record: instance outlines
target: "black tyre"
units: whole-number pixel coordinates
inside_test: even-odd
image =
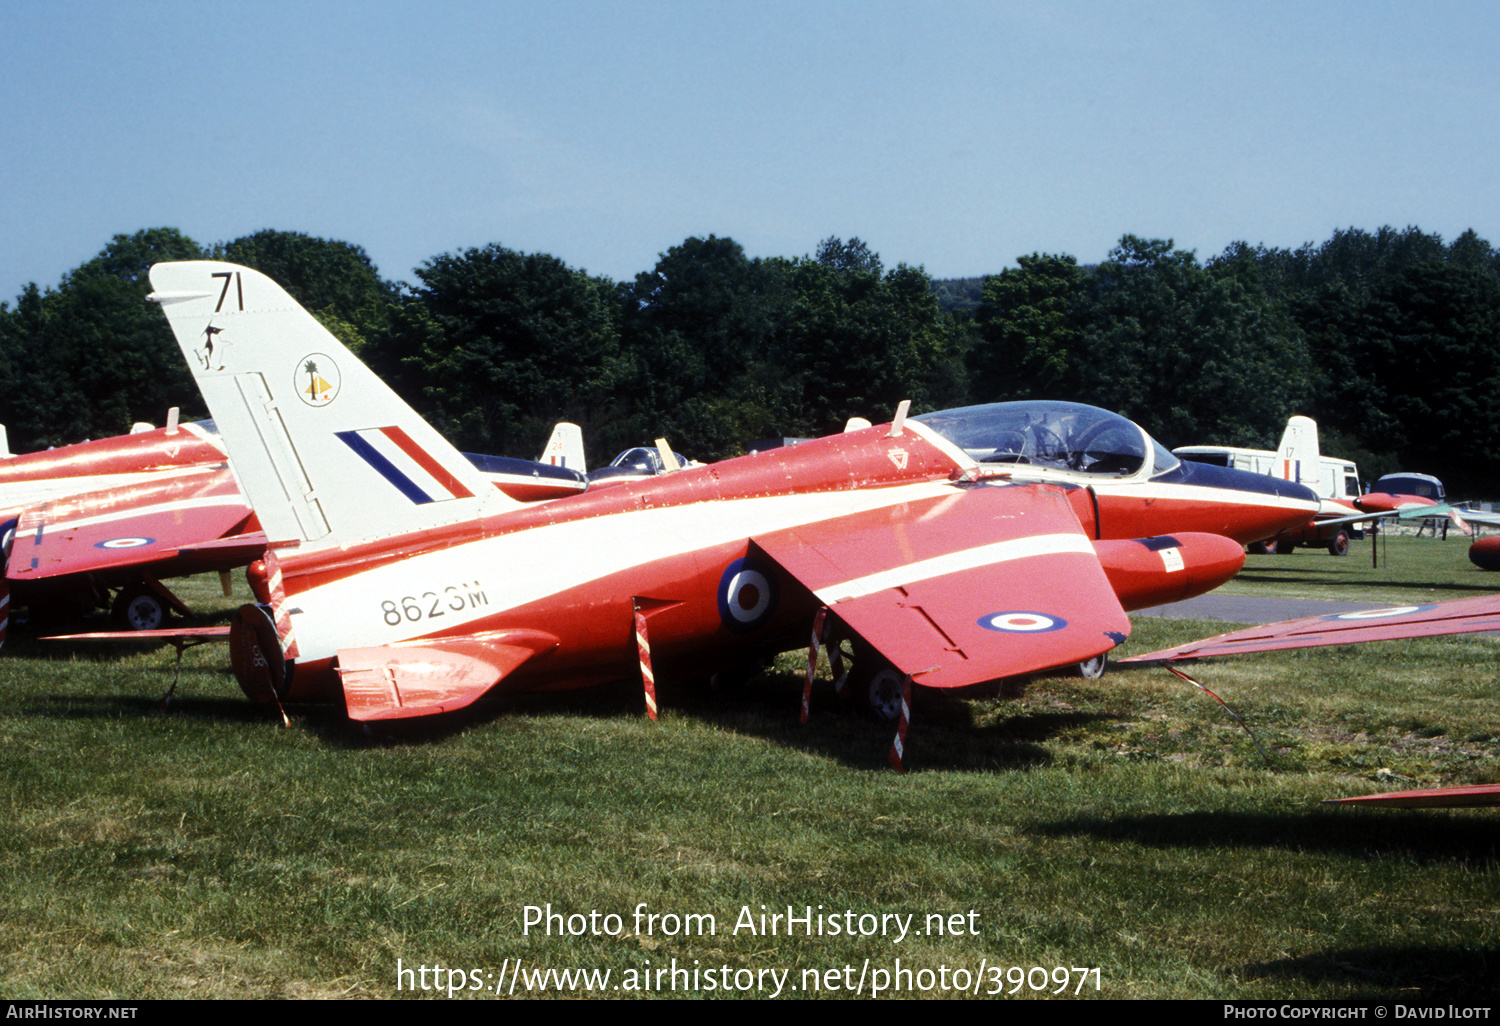
[[[1078,672],[1083,679],[1093,680],[1101,678],[1105,673],[1107,666],[1107,659],[1104,653],[1076,665]]]
[[[123,588],[115,599],[111,610],[113,618],[124,630],[153,630],[163,627],[167,618],[167,608],[161,599],[143,586],[138,585]]]

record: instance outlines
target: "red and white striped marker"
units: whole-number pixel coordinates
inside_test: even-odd
[[[267,571],[273,619],[284,658],[294,660],[299,656],[286,599],[279,560],[273,550],[268,548],[265,553],[264,562]]]
[[[810,713],[810,698],[827,611],[826,606],[818,609],[813,622],[808,657],[808,666],[801,706],[800,723],[805,725],[808,721]]]
[[[902,682],[901,706],[897,733],[893,741],[889,756],[890,765],[899,772],[905,774],[907,770],[904,764],[904,752],[910,718],[912,679],[910,675],[905,675]]]
[[[653,721],[657,720],[657,702],[648,641],[645,615],[641,610],[637,601],[633,598],[632,602],[635,634],[648,718]]]

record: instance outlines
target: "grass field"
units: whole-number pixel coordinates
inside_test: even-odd
[[[810,726],[797,725],[798,656],[733,695],[664,685],[662,721],[645,721],[635,687],[515,701],[484,716],[371,739],[328,710],[293,709],[291,729],[242,699],[219,647],[189,651],[173,709],[156,710],[173,674],[171,650],[90,649],[13,637],[0,661],[7,700],[0,721],[5,826],[0,836],[0,992],[9,998],[316,997],[524,993],[538,971],[588,970],[606,995],[781,996],[901,987],[901,994],[1190,998],[1488,1000],[1500,993],[1500,810],[1397,812],[1320,805],[1320,799],[1381,790],[1500,779],[1500,702],[1494,679],[1500,639],[1476,636],[1255,656],[1196,666],[1194,674],[1240,713],[1269,757],[1212,699],[1162,670],[1034,680],[1019,700],[930,698],[915,709],[908,776],[884,768],[891,729],[839,711],[826,689]],[[1393,540],[1372,572],[1366,546],[1340,561],[1314,551],[1252,558],[1232,589],[1316,597],[1438,598],[1488,592],[1500,583],[1470,568],[1459,541]],[[1223,631],[1222,624],[1140,618],[1124,655]],[[208,580],[192,584],[194,608],[232,609]],[[586,996],[591,981],[552,977],[549,993]],[[786,932],[787,906],[814,923]]]

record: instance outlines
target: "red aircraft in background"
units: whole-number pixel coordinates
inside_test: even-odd
[[[10,606],[29,607],[35,616],[65,619],[108,606],[121,626],[134,631],[160,628],[171,609],[186,617],[191,612],[161,581],[213,571],[224,574],[260,559],[267,541],[229,466],[226,450],[212,421],[179,424],[175,407],[165,427],[0,459],[0,532],[3,536],[4,574],[0,587],[0,642],[4,639]],[[492,485],[521,501],[535,501],[580,492],[587,485],[580,472],[516,459],[468,454],[467,458]]]
[[[158,627],[170,608],[188,612],[160,579],[246,565],[263,551],[266,539],[228,469],[225,451],[210,422],[178,424],[174,408],[166,427],[0,459],[0,522],[3,532],[6,605],[27,605],[40,614],[77,615],[107,604],[113,591],[113,610],[124,627]]]
[[[1124,611],[1202,592],[1233,576],[1243,561],[1242,543],[1307,520],[1318,500],[1300,485],[1209,467],[1188,467],[1125,418],[1076,403],[1011,403],[906,417],[904,403],[891,423],[528,506],[490,487],[471,465],[272,281],[252,270],[214,261],[155,265],[152,285],[222,434],[246,494],[269,536],[265,606],[242,606],[231,630],[231,661],[244,691],[259,700],[342,701],[353,720],[398,719],[460,709],[496,688],[558,690],[640,675],[654,710],[653,670],[698,676],[805,643],[811,629],[851,640],[862,678],[900,681],[903,726],[911,687],[956,688],[1099,658],[1130,630]]]
[[[1121,660],[1121,664],[1163,664],[1237,654],[1488,631],[1500,631],[1500,594],[1431,603],[1316,616],[1249,628]],[[1409,808],[1453,806],[1500,805],[1500,783],[1388,793],[1338,800]]]

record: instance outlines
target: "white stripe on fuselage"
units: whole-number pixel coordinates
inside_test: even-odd
[[[748,539],[753,536],[888,506],[957,494],[948,482],[922,482],[894,487],[709,501],[680,506],[628,511],[529,529],[434,550],[290,595],[298,644],[305,661],[331,657],[337,649],[389,644],[465,624],[562,593],[616,573],[658,561]],[[484,604],[456,610],[446,603],[450,587],[467,593],[470,588],[485,595]],[[417,613],[424,597],[444,618],[408,621],[405,599]],[[393,603],[403,622],[389,625],[387,602]]]
[[[1141,499],[1186,501],[1214,505],[1231,504],[1290,510],[1305,510],[1311,515],[1319,509],[1319,503],[1286,496],[1278,496],[1274,494],[1212,486],[1153,481],[1146,481],[1134,484],[1113,485],[1106,483],[1095,483],[1095,489],[1100,498],[1116,495]]]

